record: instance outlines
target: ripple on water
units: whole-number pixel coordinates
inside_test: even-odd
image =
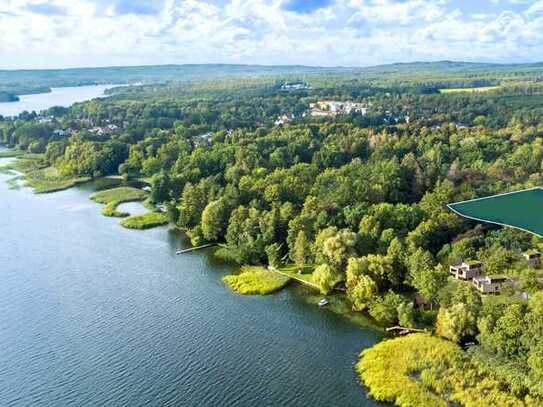
[[[0,240],[0,373],[0,405],[4,406],[99,406],[294,406],[363,406],[376,404],[365,398],[364,391],[357,383],[353,365],[360,350],[377,340],[377,334],[356,327],[326,311],[305,303],[297,290],[285,290],[269,297],[245,297],[234,294],[224,287],[221,278],[230,268],[212,261],[201,252],[177,257],[174,250],[182,244],[182,237],[163,228],[135,234],[100,214],[99,205],[88,205],[91,191],[77,188],[50,195],[34,195],[10,189],[0,181],[1,234],[10,238]]]

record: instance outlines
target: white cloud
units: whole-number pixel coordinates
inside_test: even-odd
[[[164,0],[163,8],[151,13],[146,8],[138,14],[137,0],[119,14],[120,3],[102,0],[1,0],[0,8],[0,67],[40,67],[212,62],[237,63],[334,65],[371,65],[398,61],[447,59],[501,61],[528,61],[543,60],[543,0],[523,6],[519,12],[507,11],[508,1],[503,1],[503,12],[467,12],[460,1],[432,0],[337,0],[310,13],[299,14],[284,9],[285,0]]]

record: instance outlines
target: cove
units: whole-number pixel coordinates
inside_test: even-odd
[[[377,404],[366,397],[353,369],[359,352],[379,340],[379,333],[359,327],[336,315],[303,300],[303,288],[292,286],[272,296],[240,296],[229,291],[220,279],[233,270],[203,251],[177,256],[175,250],[187,244],[182,235],[165,227],[144,231],[122,229],[117,220],[100,215],[100,206],[88,199],[95,189],[92,183],[53,194],[34,195],[28,188],[11,190],[5,182],[8,176],[0,175],[0,345],[3,355],[0,365],[0,405],[5,406],[95,406],[99,405],[122,406],[372,406]]]
[[[50,93],[23,95],[19,96],[20,100],[16,102],[0,102],[0,115],[5,116],[14,116],[26,111],[30,112],[35,111],[38,113],[43,110],[56,106],[68,107],[75,103],[90,100],[99,97],[104,96],[104,92],[108,89],[112,88],[116,85],[90,85],[86,86],[65,87],[57,88],[52,88]]]

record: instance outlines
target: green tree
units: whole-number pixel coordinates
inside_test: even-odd
[[[465,338],[474,336],[476,333],[476,316],[470,311],[466,305],[462,303],[458,303],[448,308],[443,307],[439,310],[436,323],[436,333],[441,336],[455,342],[459,342]]]
[[[299,231],[299,232],[295,242],[294,249],[294,260],[297,266],[302,267],[306,265],[308,254],[310,249],[309,244],[306,238],[305,232],[303,230]]]
[[[331,267],[327,264],[324,264],[317,266],[313,273],[313,280],[320,288],[322,294],[328,294],[335,286],[335,285],[341,281],[341,275]]]
[[[348,297],[352,304],[353,310],[358,311],[363,311],[368,308],[370,304],[374,301],[377,295],[378,290],[377,285],[372,278],[366,275],[361,275],[356,281],[347,292]]]
[[[219,199],[211,202],[206,206],[202,213],[201,225],[204,238],[209,241],[215,241],[223,237],[228,223],[228,209],[223,199]]]

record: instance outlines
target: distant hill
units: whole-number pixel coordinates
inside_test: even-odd
[[[17,94],[34,93],[40,93],[44,91],[43,87],[77,86],[82,85],[115,83],[120,84],[141,82],[146,83],[155,83],[171,81],[194,81],[242,77],[291,76],[300,76],[314,74],[352,72],[353,68],[329,68],[298,66],[277,66],[206,64],[200,65],[171,65],[83,68],[36,70],[0,70],[0,91]]]
[[[521,64],[500,64],[454,61],[438,61],[434,62],[422,62],[400,63],[359,68],[353,67],[315,67],[298,65],[280,66],[213,64],[165,65],[60,69],[38,70],[0,70],[0,92],[11,95],[47,92],[52,87],[114,83],[118,84],[135,83],[162,83],[172,81],[180,82],[222,79],[275,77],[280,78],[298,78],[327,75],[352,77],[354,79],[379,82],[388,81],[402,81],[407,82],[465,80],[481,77],[489,81],[514,80],[533,80],[543,77],[543,63]]]

